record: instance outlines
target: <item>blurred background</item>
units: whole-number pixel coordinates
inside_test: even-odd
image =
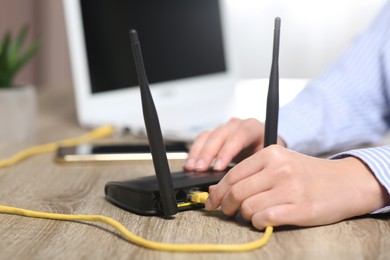
[[[354,37],[368,25],[386,1],[386,0],[287,0],[226,0],[231,14],[231,24],[234,30],[234,45],[236,49],[238,66],[240,70],[239,74],[241,78],[253,78],[268,77],[271,57],[273,20],[275,16],[280,16],[282,20],[282,29],[280,65],[280,77],[295,78],[312,78],[319,74],[340,55]],[[42,37],[42,45],[38,53],[17,77],[17,82],[32,82],[40,89],[70,87],[72,82],[63,11],[62,0],[0,0],[0,35],[11,29],[15,35],[23,25],[28,25],[30,29],[27,43],[38,37]]]
[[[31,63],[28,63],[18,76],[16,82],[31,82],[41,89],[45,87],[69,87],[72,83],[69,59],[68,54],[65,24],[61,0],[0,0],[0,34],[2,38],[5,31],[11,30],[15,38],[22,26],[28,25],[29,29],[26,46],[34,39],[40,37],[42,41],[41,47]]]

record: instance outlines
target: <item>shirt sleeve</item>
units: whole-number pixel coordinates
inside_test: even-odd
[[[371,170],[374,174],[377,179],[387,191],[390,195],[390,145],[386,146],[372,148],[352,150],[347,152],[343,152],[330,157],[330,159],[339,159],[352,156],[358,158],[366,164]],[[390,212],[390,204],[387,206],[376,210],[371,214],[383,213]]]
[[[366,31],[354,40],[351,46],[346,51],[343,56],[320,77],[310,82],[294,100],[281,108],[279,115],[279,134],[284,140],[289,148],[310,155],[314,155],[335,150],[347,150],[362,144],[378,142],[388,130],[390,119],[390,41],[390,2],[387,2],[378,17]]]
[[[347,150],[362,144],[374,143],[382,139],[389,128],[390,117],[390,2],[389,0],[368,30],[358,37],[340,59],[319,78],[310,82],[308,86],[291,102],[281,108],[279,116],[279,134],[284,140],[289,148],[310,155],[315,155],[336,150]],[[390,194],[390,146],[382,146],[373,148],[353,150],[337,154],[329,159],[337,159],[352,156],[359,158],[369,167],[377,179]],[[372,213],[379,213],[390,212],[390,205],[376,210]]]

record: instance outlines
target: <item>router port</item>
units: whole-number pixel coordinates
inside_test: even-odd
[[[188,196],[186,191],[182,190],[177,190],[175,195],[177,203],[179,203],[188,202]]]

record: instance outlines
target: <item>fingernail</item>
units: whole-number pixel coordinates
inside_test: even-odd
[[[185,164],[185,167],[189,169],[193,169],[195,165],[195,159],[191,158],[188,158]]]
[[[204,168],[205,163],[203,159],[199,159],[196,163],[195,168],[198,170],[203,170]]]
[[[221,159],[217,159],[214,165],[214,169],[217,170],[223,170],[223,161]]]

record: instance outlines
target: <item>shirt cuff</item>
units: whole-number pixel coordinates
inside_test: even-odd
[[[370,169],[381,184],[387,191],[390,198],[390,146],[382,146],[380,147],[370,148],[353,150],[345,152],[339,153],[330,157],[329,159],[339,159],[353,156],[363,161]],[[385,213],[390,212],[390,205],[388,205],[371,212],[371,214]]]

